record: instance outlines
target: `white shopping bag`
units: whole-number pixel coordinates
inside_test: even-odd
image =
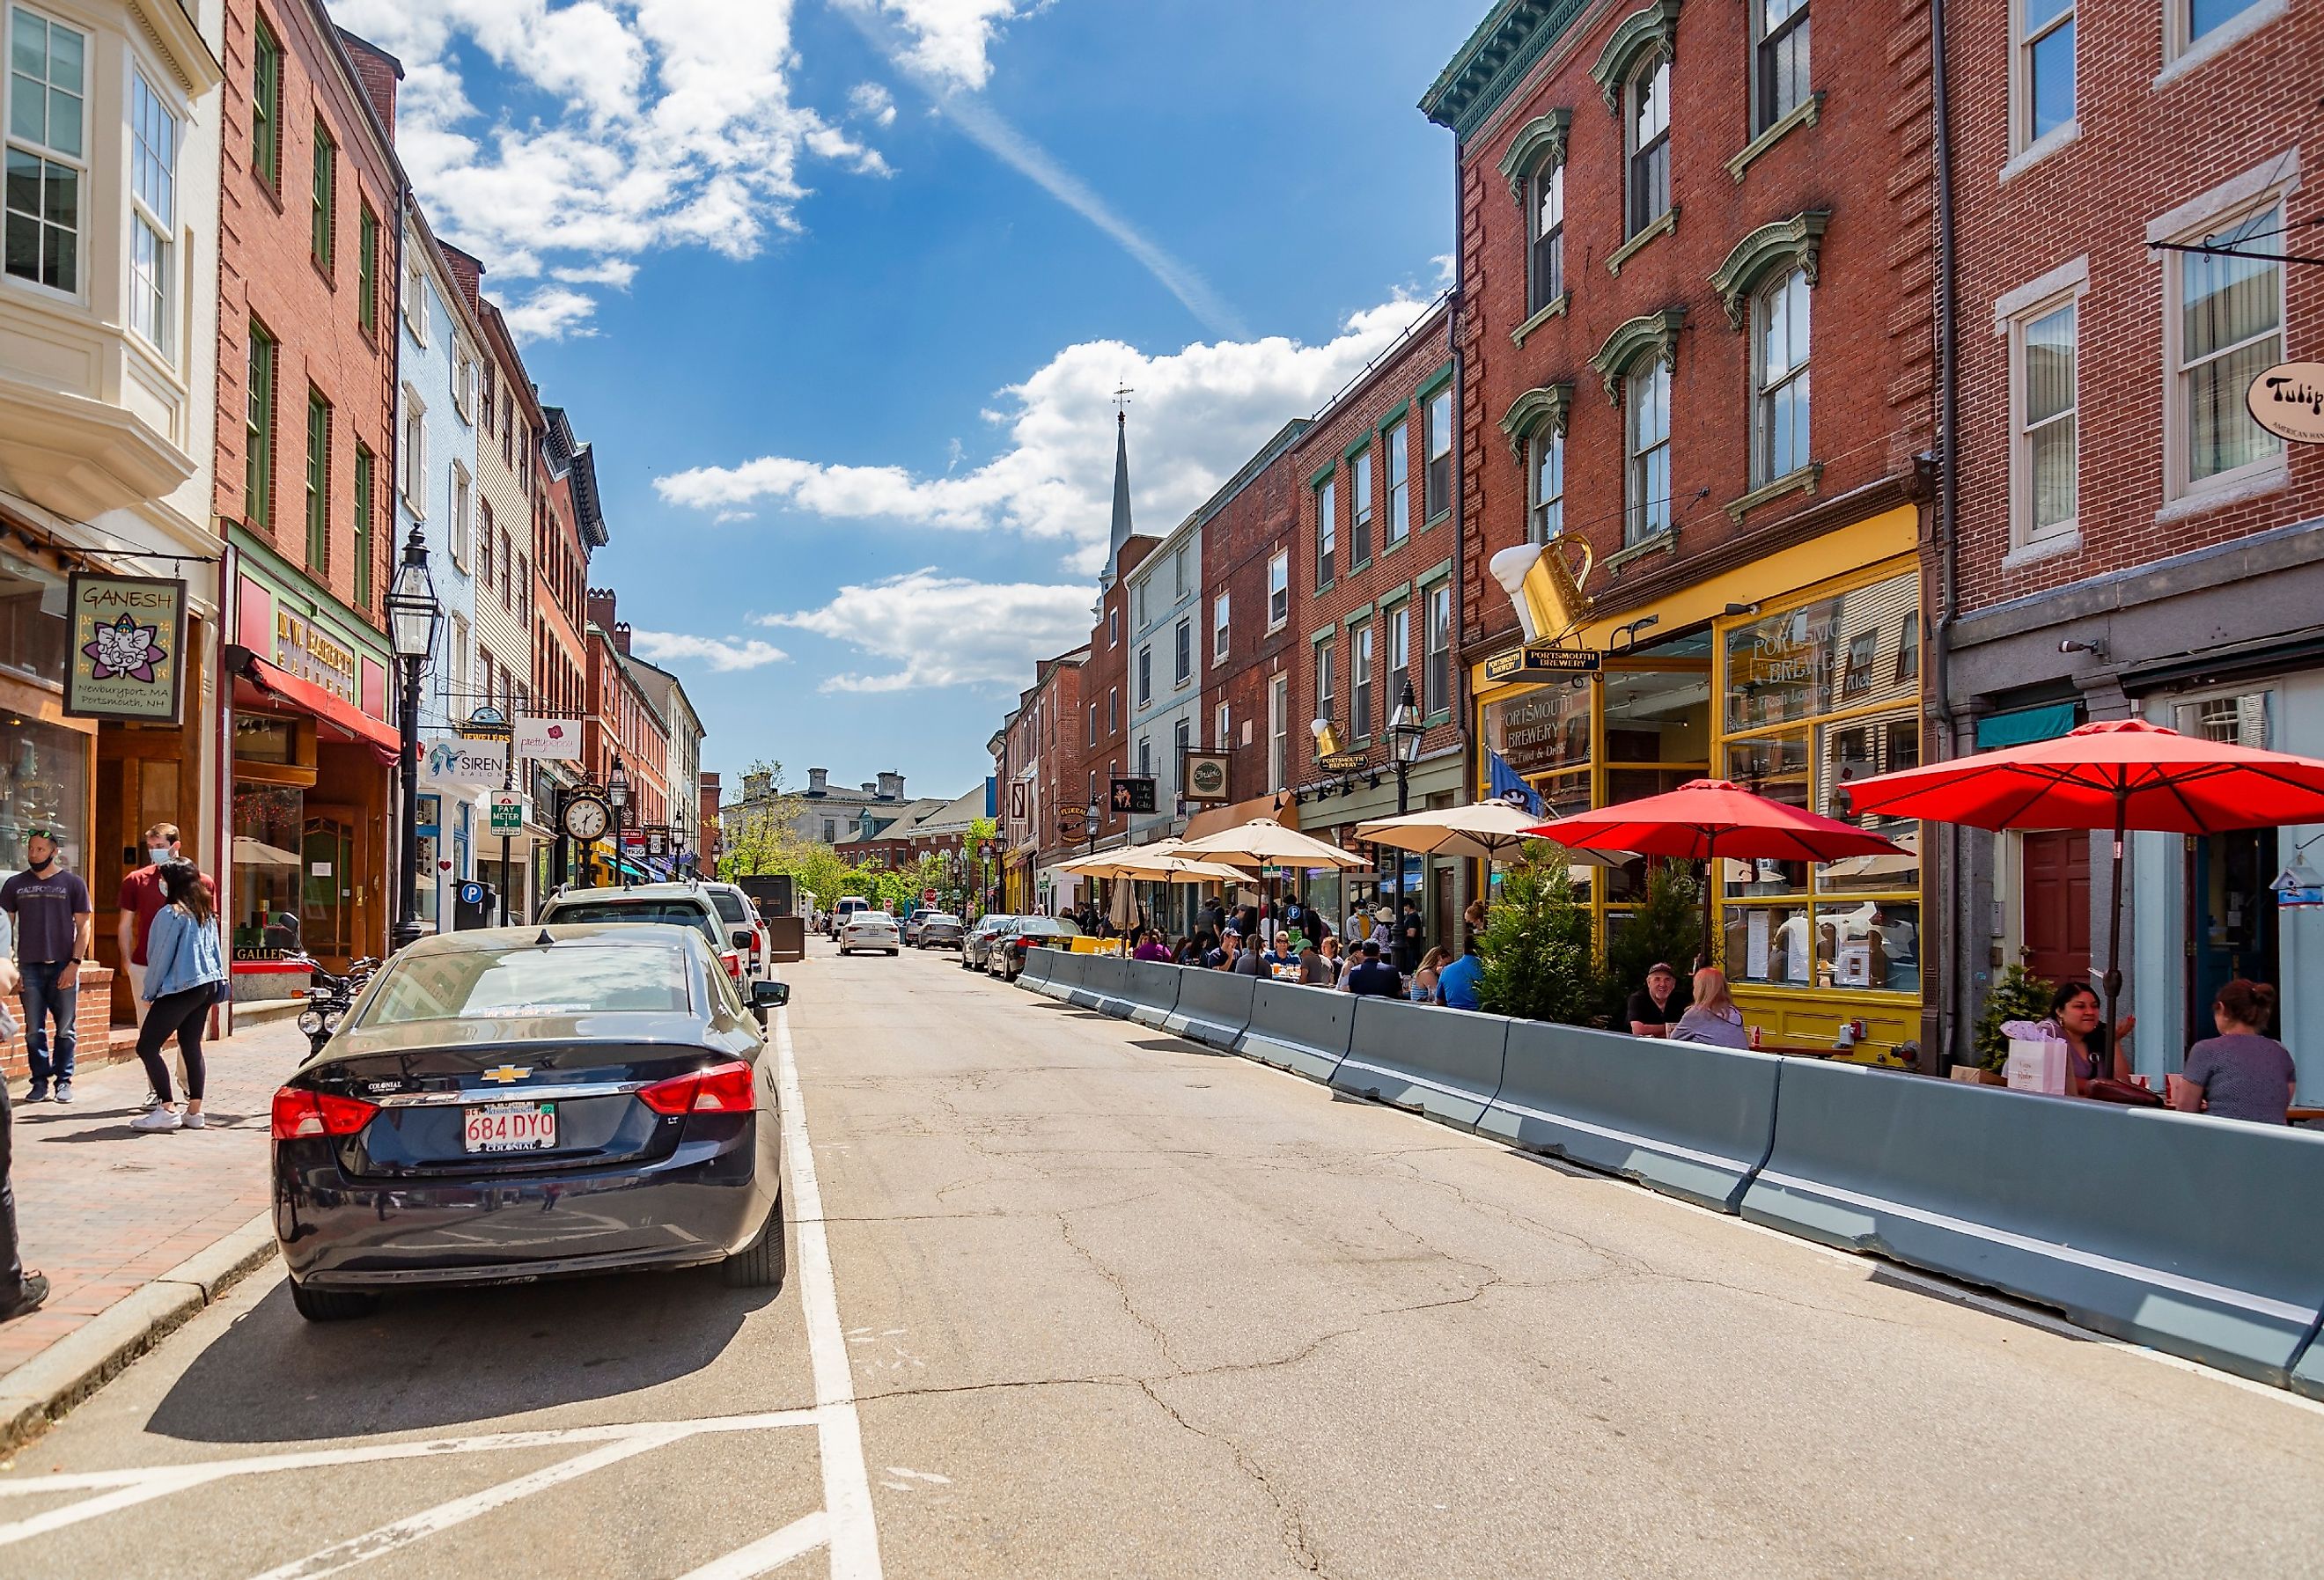
[[[2052,1038],[2024,1039],[2011,1038],[2005,1071],[2009,1089],[2061,1095],[2066,1092],[2069,1048],[2064,1039]]]

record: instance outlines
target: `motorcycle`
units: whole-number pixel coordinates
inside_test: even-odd
[[[310,985],[304,991],[309,1005],[298,1015],[299,1029],[309,1037],[311,1054],[319,1054],[337,1030],[343,1019],[382,962],[370,956],[354,962],[345,975],[334,975],[311,956],[301,954],[287,957],[291,964],[306,966],[310,973]]]

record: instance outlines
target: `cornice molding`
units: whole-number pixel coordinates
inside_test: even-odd
[[[1674,367],[1676,337],[1687,316],[1683,306],[1673,306],[1655,313],[1636,316],[1615,328],[1589,363],[1600,375],[1610,404],[1620,405],[1624,378],[1637,365],[1650,358]]]
[[[1719,294],[1731,327],[1739,331],[1747,326],[1750,294],[1778,269],[1799,268],[1811,288],[1817,283],[1821,243],[1828,226],[1830,210],[1810,210],[1761,226],[1746,236],[1707,278]]]
[[[1572,382],[1562,382],[1525,391],[1511,404],[1499,424],[1513,451],[1522,461],[1526,444],[1537,434],[1546,430],[1561,434],[1566,433],[1573,392]]]
[[[1526,189],[1530,178],[1565,163],[1568,131],[1572,115],[1571,108],[1558,106],[1527,122],[1518,132],[1498,165],[1515,201],[1522,210],[1526,202]]]

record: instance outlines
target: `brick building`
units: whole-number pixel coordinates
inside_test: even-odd
[[[2324,328],[2324,266],[2299,263],[2324,208],[2301,164],[2317,154],[2315,62],[2324,59],[2324,9],[2274,0],[2206,5],[2053,0],[2050,5],[1960,8],[1949,42],[1953,94],[1960,427],[1957,618],[1941,627],[1951,655],[1942,702],[1960,752],[2055,735],[2088,719],[2133,716],[2254,746],[2324,754],[2324,448],[2284,442],[2251,420],[2245,392],[2269,365],[2316,356]],[[2316,829],[2285,828],[2209,836],[2133,836],[2124,960],[2141,1070],[2173,1070],[2190,1039],[2209,1034],[2211,996],[2236,974],[2282,984],[2279,1034],[2301,1059],[2307,1088],[2324,1078],[2324,985],[2291,966],[2324,950],[2324,918],[2276,908],[2267,886]],[[1971,1023],[1989,974],[2015,962],[2054,982],[2104,970],[2108,836],[1960,831],[1959,1027]]]
[[[1461,529],[1452,482],[1452,356],[1449,298],[1432,306],[1312,420],[1289,453],[1289,476],[1298,483],[1299,534],[1294,559],[1294,674],[1279,710],[1288,716],[1285,770],[1300,796],[1300,827],[1318,837],[1370,854],[1354,826],[1398,812],[1389,723],[1407,688],[1424,734],[1406,777],[1406,808],[1447,808],[1464,799],[1469,775],[1453,639]],[[1307,893],[1344,933],[1348,910],[1395,902],[1398,883],[1395,853],[1382,853],[1390,864],[1376,873],[1310,878]],[[1406,857],[1404,891],[1419,901],[1433,939],[1457,938],[1461,882],[1455,865]],[[1319,761],[1329,751],[1343,765],[1329,771]]]
[[[1091,656],[1085,646],[1038,662],[1034,684],[1022,691],[995,767],[1002,773],[1003,908],[1015,914],[1056,912],[1070,878],[1054,872],[1055,864],[1081,852],[1086,789],[1082,774],[1087,749],[1081,744],[1083,671]]]
[[[1134,622],[1130,594],[1139,572],[1161,541],[1134,530],[1129,489],[1125,413],[1118,412],[1115,469],[1107,561],[1102,568],[1076,703],[1078,713],[1066,751],[1077,773],[1069,771],[1060,783],[1072,806],[1083,809],[1079,830],[1080,855],[1130,844],[1133,813],[1114,804],[1113,780],[1154,774],[1151,745],[1143,764],[1133,753],[1130,721],[1137,645],[1130,638]],[[1062,873],[1051,888],[1060,901],[1076,903],[1092,891],[1090,881]],[[1093,825],[1085,814],[1091,805],[1100,809]]]
[[[576,442],[563,408],[543,408],[543,439],[535,459],[530,631],[531,710],[540,716],[572,723],[577,735],[590,710],[585,638],[586,581],[590,554],[609,541],[595,484],[594,457],[588,447]],[[579,756],[568,761],[533,761],[530,767],[528,790],[541,824],[554,835],[560,800],[564,793],[589,781],[586,768]],[[558,836],[548,845],[536,878],[540,893],[567,879],[570,858],[568,842]]]
[[[1829,813],[1842,810],[1840,783],[1920,758],[1924,454],[1933,445],[1933,167],[1930,32],[1923,3],[1819,9],[1811,49],[1808,5],[1499,0],[1426,93],[1421,107],[1458,138],[1455,486],[1463,520],[1459,651],[1474,685],[1480,795],[1498,758],[1559,809],[1621,802],[1711,773]],[[1843,1016],[1866,1020],[1876,1057],[1923,1035],[1917,863],[1868,869],[1765,864],[1712,873],[1724,962],[1755,1024],[1828,1036]],[[1595,874],[1590,902],[1601,938],[1640,892],[1644,864]],[[1556,645],[1606,654],[1603,672],[1572,675],[1551,668]],[[1591,610],[1564,596],[1546,557],[1582,571]]]
[[[632,830],[669,823],[669,781],[670,725],[657,699],[633,670],[630,657],[632,627],[618,618],[617,596],[611,588],[588,588],[585,633],[590,702],[584,731],[584,762],[594,783],[610,785],[613,763],[620,762],[629,785],[624,826]]]

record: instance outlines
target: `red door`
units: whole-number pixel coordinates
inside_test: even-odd
[[[2029,831],[2022,836],[2021,892],[2024,897],[2024,946],[2020,952],[2026,970],[2052,984],[2089,979],[2090,967],[2090,836],[2085,831]]]

